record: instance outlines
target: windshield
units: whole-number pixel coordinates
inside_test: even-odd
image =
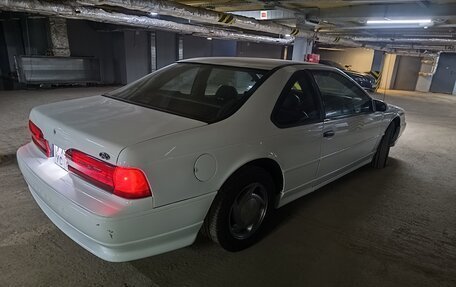
[[[267,71],[261,70],[192,63],[176,63],[146,76],[132,83],[105,95],[112,98],[174,114],[210,123],[224,119],[237,111],[240,107],[257,88],[261,83],[260,81]]]

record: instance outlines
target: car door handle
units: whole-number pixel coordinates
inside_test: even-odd
[[[335,134],[336,133],[332,130],[328,130],[330,131],[327,131],[323,133],[323,137],[330,138],[328,137],[333,137]]]

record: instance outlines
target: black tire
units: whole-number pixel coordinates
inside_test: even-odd
[[[270,174],[262,168],[255,166],[248,166],[241,169],[228,179],[217,194],[206,218],[203,228],[203,232],[226,250],[231,251],[239,251],[249,247],[259,240],[264,232],[265,228],[274,209],[273,201],[275,186]],[[264,214],[258,226],[253,225],[250,232],[247,227],[244,232],[249,232],[245,238],[241,236],[242,232],[242,228],[235,224],[237,219],[233,219],[235,213],[246,215],[242,212],[247,210],[247,216],[257,217],[248,211],[252,211],[256,213],[261,205],[261,200],[253,197],[255,190],[250,199],[247,195],[248,191],[257,188],[256,193],[266,194],[267,198],[262,202],[266,202]],[[243,200],[246,196],[249,198],[248,201]],[[244,221],[238,220],[244,224]],[[239,207],[240,203],[243,206]]]
[[[396,127],[394,123],[391,123],[388,127],[379,144],[377,148],[377,150],[373,158],[371,163],[372,167],[379,169],[383,168],[386,166],[388,158],[392,140]]]

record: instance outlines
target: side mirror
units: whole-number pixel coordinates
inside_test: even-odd
[[[378,100],[374,100],[375,111],[379,111],[384,112],[387,110],[387,104],[382,101]]]

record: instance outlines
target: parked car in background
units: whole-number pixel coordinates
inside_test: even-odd
[[[18,164],[33,196],[43,211],[64,233],[93,254],[108,261],[127,261],[162,253],[192,244],[200,230],[227,250],[238,251],[248,247],[260,239],[274,210],[329,183],[368,163],[377,168],[384,168],[390,150],[405,128],[405,115],[401,108],[373,99],[349,77],[338,69],[324,65],[258,58],[200,58],[180,61],[106,94],[45,105],[33,108],[28,119],[32,140],[17,151]]]
[[[362,87],[367,90],[372,92],[376,90],[377,85],[376,78],[373,76],[367,73],[358,72],[350,70],[344,67],[340,64],[336,62],[328,60],[320,60],[319,63],[322,64],[338,68],[344,72],[354,80]]]

